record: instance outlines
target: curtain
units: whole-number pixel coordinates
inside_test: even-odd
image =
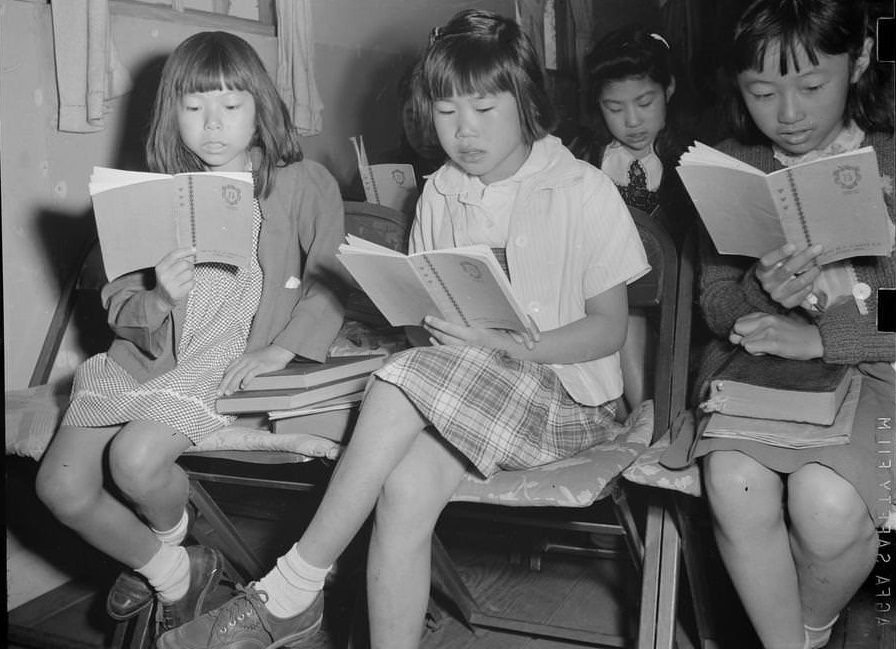
[[[314,135],[321,132],[323,104],[317,90],[313,70],[313,52],[314,48],[311,9],[311,0],[276,0],[278,42],[278,60],[276,80],[278,89],[289,110],[295,124],[302,135]]]
[[[58,93],[59,99],[58,130],[85,134],[103,129],[109,100],[126,93],[131,87],[130,73],[119,61],[112,39],[108,0],[58,0],[51,3]]]

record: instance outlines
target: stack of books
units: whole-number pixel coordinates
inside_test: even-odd
[[[844,444],[849,441],[861,389],[861,377],[851,371],[850,366],[829,364],[819,361],[799,361],[770,356],[755,357],[745,353],[736,353],[711,381],[709,398],[701,404],[701,410],[711,413],[703,433],[704,437],[751,440],[778,447],[795,449]]]
[[[332,357],[323,363],[301,360],[295,360],[282,370],[258,375],[244,389],[218,399],[217,410],[223,414],[267,413],[273,433],[308,434],[321,436],[341,443],[351,429],[370,374],[385,363],[386,354],[372,355]]]

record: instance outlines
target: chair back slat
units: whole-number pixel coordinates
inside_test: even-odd
[[[629,307],[648,311],[652,319],[657,325],[656,337],[659,342],[655,354],[653,395],[655,424],[653,438],[654,442],[666,431],[675,413],[672,399],[673,389],[671,378],[676,344],[667,344],[675,339],[676,325],[676,305],[679,264],[678,252],[669,234],[660,224],[662,219],[656,213],[649,215],[633,208],[632,216],[644,246],[652,270],[628,286]]]

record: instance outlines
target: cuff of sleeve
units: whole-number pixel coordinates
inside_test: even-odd
[[[164,321],[170,316],[174,308],[163,304],[154,296],[148,292],[143,295],[143,304],[142,306],[144,321],[149,330],[153,330],[161,326]]]
[[[768,296],[755,276],[754,267],[751,266],[742,278],[741,283],[744,297],[746,302],[753,307],[755,311],[762,311],[768,313],[784,313],[786,310]]]

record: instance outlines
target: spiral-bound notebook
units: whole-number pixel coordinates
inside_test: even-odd
[[[856,256],[889,255],[893,248],[893,238],[889,231],[889,219],[883,199],[883,186],[874,149],[868,147],[795,165],[767,174],[739,160],[698,142],[682,155],[677,170],[719,253],[759,257],[790,242],[800,248],[821,244],[825,250],[817,259],[822,264]]]
[[[534,333],[534,324],[513,294],[510,284],[490,248],[482,245],[427,251],[406,255],[348,234],[346,243],[339,246],[337,257],[393,326],[420,325],[425,315],[432,315],[454,323],[470,326]]]
[[[107,278],[111,280],[131,271],[155,266],[167,253],[179,248],[195,248],[197,262],[218,262],[240,267],[245,267],[251,254],[253,219],[253,185],[250,173],[213,172],[198,172],[172,175],[95,167],[89,182],[100,245]]]

